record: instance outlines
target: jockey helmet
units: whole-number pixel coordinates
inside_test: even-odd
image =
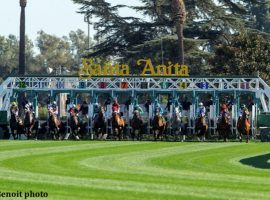
[[[52,101],[54,102],[51,104],[56,105],[56,101]]]
[[[244,108],[246,108],[246,106],[247,105],[243,104],[241,106],[242,110]]]
[[[75,104],[71,104],[70,107],[71,108],[75,108],[77,106]]]
[[[17,103],[16,102],[12,102],[11,105],[13,106],[17,106]]]
[[[203,106],[203,103],[201,102],[200,101],[199,106]]]

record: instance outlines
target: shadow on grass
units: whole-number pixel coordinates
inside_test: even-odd
[[[240,160],[241,163],[245,165],[251,166],[256,168],[265,169],[270,169],[270,153],[268,154],[263,155],[247,158]]]

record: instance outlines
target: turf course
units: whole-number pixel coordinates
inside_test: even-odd
[[[48,193],[48,197],[39,199],[94,199],[103,199],[122,199],[128,200],[139,199],[155,200],[184,199],[270,199],[270,144],[264,143],[204,143],[136,142],[77,142],[73,141],[65,142],[39,141],[0,141],[0,192],[14,192],[18,191],[27,192],[31,190],[35,192],[43,191]]]

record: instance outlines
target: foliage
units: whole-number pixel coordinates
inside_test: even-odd
[[[60,73],[60,68],[64,67],[68,68],[73,65],[72,64],[72,57],[70,49],[70,45],[67,37],[63,37],[61,38],[51,35],[48,34],[43,31],[39,31],[41,32],[38,32],[37,42],[37,46],[40,52],[40,53],[37,57],[38,62],[40,66],[45,66],[53,69],[55,73]]]
[[[45,33],[44,31],[40,31],[37,38],[36,45],[26,36],[26,74],[47,74],[47,68],[49,67],[53,69],[53,74],[60,74],[60,65],[62,71],[69,71],[73,74],[77,74],[78,69],[81,63],[81,58],[87,54],[88,43],[88,37],[82,30],[78,29],[78,30],[70,32],[68,36],[59,37]],[[16,74],[18,71],[19,45],[19,41],[17,37],[13,35],[9,35],[8,37],[0,36],[0,65],[1,81],[11,74]],[[106,58],[95,58],[105,63]],[[35,45],[39,51],[40,52],[35,52],[34,49]],[[94,42],[90,42],[91,47]]]
[[[248,75],[253,74],[260,71],[260,76],[266,80],[270,81],[270,58],[269,56],[270,52],[270,48],[269,37],[259,34],[255,32],[249,32],[245,31],[242,33],[234,36],[232,40],[229,44],[222,44],[216,47],[215,56],[213,59],[213,64],[215,67],[213,70],[214,73],[230,74],[239,75]]]

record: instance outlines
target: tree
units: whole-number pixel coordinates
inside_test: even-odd
[[[182,0],[172,0],[172,9],[174,17],[173,17],[175,24],[177,32],[178,40],[179,46],[178,44],[179,58],[179,63],[181,64],[185,64],[184,61],[184,52],[183,35],[184,23],[186,19],[186,14],[184,1]]]
[[[249,31],[243,31],[243,32],[233,37],[232,41],[228,44],[222,44],[217,47],[213,61],[214,68],[213,72],[218,74],[222,73],[225,75],[250,75],[259,72],[261,77],[270,82],[270,59],[269,55],[270,51],[270,45],[269,40],[270,38],[264,35]]]
[[[55,74],[60,74],[62,69],[65,68],[71,70],[71,66],[74,66],[70,48],[69,40],[66,36],[61,38],[51,35],[47,34],[43,31],[39,31],[41,32],[38,32],[37,42],[37,46],[40,52],[40,53],[37,57],[37,61],[39,65],[44,67],[43,69],[44,73],[47,70],[46,67],[52,68],[53,69]]]
[[[270,1],[268,0],[248,0],[246,6],[249,16],[249,21],[248,25],[253,29],[268,33],[270,33]]]
[[[81,63],[81,58],[85,56],[88,52],[87,50],[88,46],[88,36],[80,29],[79,29],[75,31],[71,31],[69,34],[70,47],[73,59],[76,66],[79,66]],[[93,44],[90,40],[90,46],[93,46]]]
[[[86,15],[93,15],[100,20],[95,25],[100,28],[96,35],[104,41],[95,46],[95,51],[88,56],[103,55],[110,55],[123,58],[122,60],[126,62],[134,59],[139,52],[150,52],[146,50],[151,50],[154,63],[160,63],[160,57],[157,52],[161,52],[161,37],[165,47],[169,46],[168,42],[173,45],[174,51],[180,47],[176,45],[179,37],[181,45],[182,29],[185,10],[183,4],[179,4],[182,1],[162,0],[141,0],[143,6],[128,6],[138,12],[142,13],[143,17],[139,18],[133,17],[123,17],[118,14],[118,8],[128,7],[124,5],[113,6],[104,0],[94,0],[90,1],[82,0],[72,0],[82,5],[80,12]],[[239,15],[244,13],[245,9],[240,3],[236,3],[232,0],[220,0],[218,5],[215,0],[186,0],[187,17],[184,31],[185,55],[186,60],[185,64],[191,65],[193,60],[200,61],[196,65],[207,67],[208,63],[209,54],[213,53],[214,45],[221,43],[229,37],[226,35],[231,35],[231,31],[238,32],[244,24]],[[174,52],[166,50],[165,54],[168,60],[175,62],[179,61],[179,56]],[[181,8],[175,12],[171,9],[176,2]],[[173,13],[178,13],[182,17],[178,18],[177,24]],[[173,27],[178,24],[178,31]],[[178,37],[171,37],[176,34]],[[192,71],[196,72],[197,68]]]

